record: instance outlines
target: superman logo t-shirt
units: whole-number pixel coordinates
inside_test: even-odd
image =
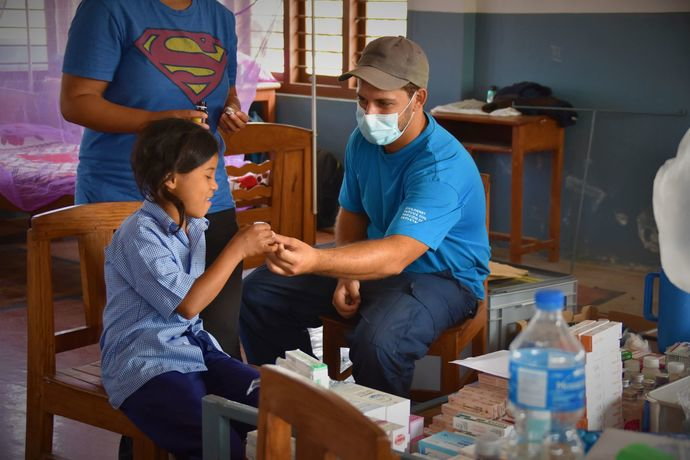
[[[191,109],[202,100],[206,101],[209,113],[208,123],[214,134],[230,88],[235,85],[237,40],[234,15],[215,0],[196,0],[185,10],[173,10],[157,0],[83,0],[78,9],[71,27],[63,67],[63,73],[109,82],[104,96],[108,101],[124,106],[155,111]],[[77,202],[140,200],[129,162],[135,136],[131,134],[111,134],[86,129],[81,146],[76,198]],[[216,212],[233,206],[221,157],[216,178],[220,188],[214,197],[211,212]]]

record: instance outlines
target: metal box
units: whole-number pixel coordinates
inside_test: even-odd
[[[535,309],[534,295],[538,290],[547,289],[557,289],[563,291],[566,296],[566,309],[574,310],[577,304],[577,280],[571,275],[565,274],[523,266],[516,265],[516,267],[527,269],[530,273],[522,279],[514,279],[496,280],[489,282],[488,325],[488,348],[489,352],[508,348],[512,340],[517,334],[516,320],[528,320],[534,315]]]

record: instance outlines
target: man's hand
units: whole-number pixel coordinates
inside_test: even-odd
[[[229,133],[237,132],[238,131],[245,127],[249,120],[248,115],[240,110],[239,108],[232,105],[227,105],[221,115],[219,124],[222,129]]]
[[[285,276],[292,276],[311,273],[314,269],[318,260],[318,250],[299,240],[281,235],[275,235],[275,240],[278,245],[277,251],[267,256],[266,265],[274,273]]]
[[[360,282],[355,280],[340,278],[334,292],[332,301],[333,305],[339,314],[346,319],[354,316],[357,312],[361,302],[360,292],[359,294]]]

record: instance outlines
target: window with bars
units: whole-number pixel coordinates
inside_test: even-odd
[[[252,23],[251,56],[259,56],[263,66],[271,70],[283,83],[283,91],[304,94],[309,94],[311,77],[314,72],[312,60],[312,14],[315,23],[316,75],[319,95],[339,97],[353,97],[354,81],[338,82],[336,77],[353,67],[367,43],[379,37],[389,35],[406,35],[407,19],[407,1],[393,0],[315,0],[313,13],[311,0],[282,0],[282,11],[276,6],[276,0],[262,0],[268,4],[262,8],[254,8],[252,12]],[[273,1],[273,6],[267,7]]]
[[[48,64],[47,33],[45,15],[45,5],[43,0],[6,0],[0,2],[0,71],[8,71],[47,70]]]

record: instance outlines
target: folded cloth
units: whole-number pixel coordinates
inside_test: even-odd
[[[482,108],[485,104],[485,102],[474,99],[468,99],[434,107],[431,111],[432,114],[441,113],[449,113],[475,115],[486,115],[503,117],[508,116],[517,116],[521,114],[518,110],[510,107],[498,109],[488,113],[482,110]]]

